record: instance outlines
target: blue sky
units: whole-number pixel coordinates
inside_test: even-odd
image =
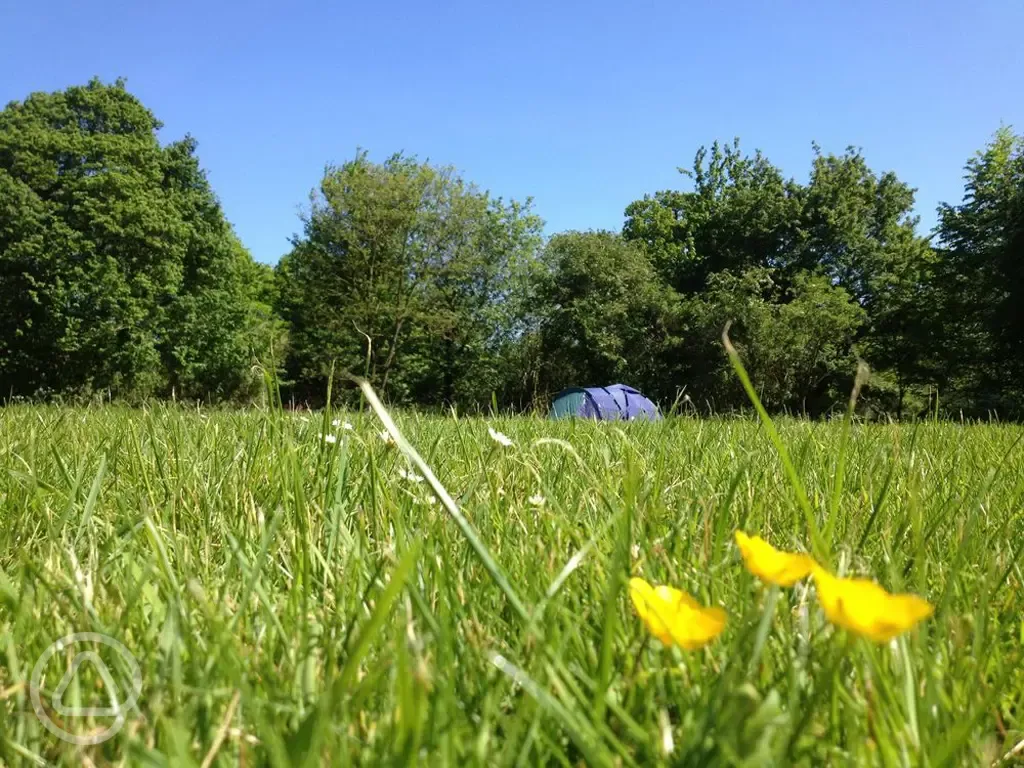
[[[0,1],[0,103],[99,78],[126,77],[130,88],[164,123],[164,142],[191,133],[199,142],[199,156],[238,234],[258,259],[273,263],[288,249],[288,237],[300,229],[298,214],[327,164],[343,162],[364,146],[376,160],[400,150],[459,168],[467,178],[501,197],[532,198],[549,231],[621,227],[625,205],[647,192],[686,186],[676,167],[689,164],[698,145],[739,136],[747,150],[760,149],[789,176],[807,177],[813,140],[829,152],[859,145],[875,170],[892,170],[917,189],[923,230],[932,227],[936,203],[960,199],[963,163],[1003,122],[1024,131],[1024,3],[1019,0],[902,2],[631,2],[414,3],[116,2],[109,0],[37,2]]]

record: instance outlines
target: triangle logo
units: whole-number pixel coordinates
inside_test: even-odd
[[[85,716],[104,717],[123,717],[122,709],[118,700],[118,690],[107,664],[93,651],[84,651],[75,655],[70,668],[63,676],[54,692],[51,705],[58,714],[65,717],[81,717]],[[80,669],[85,662],[91,664],[102,683],[112,706],[108,707],[96,707],[64,706],[63,697]]]

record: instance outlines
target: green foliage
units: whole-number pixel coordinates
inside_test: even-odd
[[[737,143],[698,150],[692,170],[681,170],[694,181],[692,192],[665,191],[630,204],[623,236],[643,245],[662,278],[686,298],[687,314],[703,349],[711,350],[720,333],[706,324],[731,317],[745,325],[745,347],[752,360],[766,362],[762,378],[771,407],[801,408],[817,401],[815,410],[845,400],[837,381],[850,382],[858,354],[876,369],[895,378],[898,392],[891,405],[899,413],[906,390],[934,376],[928,333],[934,259],[927,240],[914,233],[917,221],[912,215],[913,190],[890,173],[875,175],[859,152],[849,148],[844,155],[824,155],[817,147],[808,184],[788,180],[762,155],[744,156]],[[744,404],[719,356],[693,351],[683,377],[692,382],[700,398],[726,408]],[[820,323],[805,310],[820,303]],[[757,287],[768,279],[771,289],[767,294]]]
[[[189,397],[230,397],[245,393],[252,352],[251,311],[243,276],[249,257],[231,231],[195,157],[195,142],[189,138],[162,148],[157,138],[160,122],[119,82],[109,87],[96,80],[58,93],[37,93],[0,111],[0,391],[3,395],[84,394],[94,391],[136,397],[176,392]]]
[[[943,204],[939,209],[940,263],[938,270],[939,321],[934,331],[944,339],[941,360],[952,386],[951,403],[975,414],[990,409],[1011,417],[1024,417],[1024,276],[1024,136],[1017,136],[1005,127],[997,132],[990,143],[966,164],[965,197],[960,205]]]
[[[917,218],[912,215],[914,191],[890,172],[878,176],[870,170],[861,154],[851,149],[842,156],[825,156],[815,147],[816,155],[806,198],[803,216],[806,235],[798,261],[802,268],[821,271],[834,284],[843,287],[866,313],[866,320],[856,338],[859,353],[884,377],[887,373],[895,382],[896,390],[891,410],[900,417],[906,393],[912,388],[934,380],[932,340],[927,331],[933,310],[934,290],[932,283],[934,256],[926,238],[916,235]]]
[[[61,92],[35,94],[0,111],[0,397],[151,397],[249,401],[265,392],[260,384],[268,374],[294,399],[318,402],[332,373],[366,375],[390,402],[467,408],[538,405],[563,386],[629,382],[669,406],[683,391],[702,407],[728,411],[747,406],[718,345],[720,330],[729,320],[768,409],[821,414],[843,404],[859,358],[874,372],[861,398],[862,412],[883,415],[943,413],[1024,417],[1024,139],[1005,127],[968,163],[963,203],[941,206],[936,246],[917,233],[913,189],[890,172],[876,173],[857,149],[827,155],[815,144],[807,181],[789,179],[761,153],[745,154],[737,140],[697,150],[685,190],[663,190],[628,205],[622,232],[563,232],[544,243],[532,204],[493,198],[454,171],[399,154],[375,164],[363,151],[339,167],[328,167],[303,219],[303,231],[276,269],[254,263],[231,229],[200,166],[192,137],[161,146],[158,120],[119,83],[93,82]],[[334,387],[341,397],[357,397],[350,387]]]
[[[692,170],[680,169],[682,174],[692,179],[694,188],[692,192],[664,191],[627,205],[623,237],[643,244],[653,263],[667,283],[685,296],[703,291],[711,274],[726,270],[740,272],[755,266],[773,267],[786,263],[799,243],[800,189],[795,183],[785,181],[780,172],[759,152],[752,157],[743,156],[737,139],[730,147],[714,143],[709,154],[703,146],[697,151]]]
[[[341,166],[328,169],[305,219],[304,234],[280,264],[282,310],[291,327],[290,375],[301,383],[299,393],[319,398],[333,364],[350,373],[365,374],[393,401],[425,403],[485,402],[505,381],[504,353],[523,330],[528,279],[539,242],[540,221],[526,204],[495,199],[460,178],[451,168],[438,168],[398,154],[377,165],[363,153]]]
[[[537,294],[543,313],[539,329],[543,389],[552,393],[568,386],[597,386],[627,380],[653,394],[674,397],[673,383],[661,367],[667,362],[674,338],[672,331],[677,302],[673,291],[664,286],[642,250],[612,232],[572,232],[555,235],[547,245],[544,260],[549,269],[540,277]]]
[[[762,401],[768,409],[817,414],[842,401],[851,388],[856,365],[852,343],[866,319],[866,312],[840,287],[834,285],[822,276],[806,272],[796,273],[786,290],[777,282],[773,269],[753,268],[739,275],[727,271],[711,275],[707,291],[686,301],[684,313],[688,331],[686,378],[705,403],[721,409],[745,402],[745,397],[720,348],[721,332],[726,323],[733,322],[732,338],[745,360]]]

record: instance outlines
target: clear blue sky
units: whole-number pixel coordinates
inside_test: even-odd
[[[164,142],[192,133],[199,141],[199,155],[231,221],[256,258],[273,263],[288,249],[287,238],[301,227],[297,215],[327,164],[346,161],[361,145],[377,160],[399,149],[456,168],[497,196],[533,199],[549,231],[621,227],[625,205],[647,192],[686,186],[674,169],[690,162],[699,144],[740,136],[746,149],[761,148],[787,175],[806,178],[814,139],[828,152],[859,145],[875,170],[892,170],[918,190],[918,210],[925,230],[935,222],[935,205],[962,195],[962,164],[1002,122],[1024,131],[1024,2],[1017,0],[858,2],[650,2],[398,3],[58,0],[54,2],[0,1],[0,103],[86,81],[95,74],[108,82],[124,75],[130,88],[164,123]]]

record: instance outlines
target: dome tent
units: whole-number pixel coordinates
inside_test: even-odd
[[[634,388],[621,384],[615,384],[606,387],[570,388],[559,393],[553,401],[550,416],[554,419],[577,417],[599,420],[659,420],[661,416],[655,404]]]

